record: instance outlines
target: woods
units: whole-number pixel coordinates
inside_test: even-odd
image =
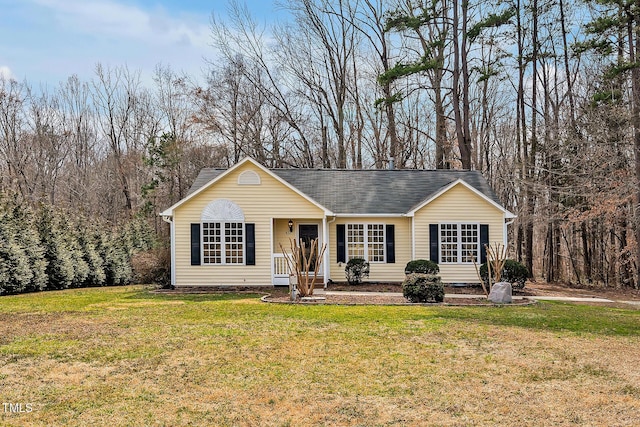
[[[638,288],[640,257],[640,1],[512,0],[493,6],[481,1],[359,0],[285,0],[289,20],[262,26],[240,2],[229,2],[229,19],[211,18],[211,50],[205,53],[204,76],[186,75],[159,64],[150,82],[125,66],[97,64],[93,78],[85,82],[73,75],[55,87],[44,87],[35,82],[0,79],[0,185],[6,210],[10,200],[32,213],[47,208],[110,227],[124,227],[142,216],[162,240],[168,231],[156,213],[184,197],[202,167],[228,167],[248,155],[268,167],[327,168],[439,168],[481,170],[508,209],[519,216],[510,227],[509,257],[525,263],[535,279]],[[37,267],[28,286],[41,286]],[[14,245],[3,235],[2,245]],[[73,224],[79,232],[87,225]]]

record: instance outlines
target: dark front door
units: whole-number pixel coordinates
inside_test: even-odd
[[[318,239],[318,224],[300,224],[298,227],[298,231],[300,244],[304,243],[304,254],[306,259],[310,259],[309,258],[311,250],[311,244],[312,240]],[[314,271],[315,265],[315,260],[317,253],[315,253],[310,266],[309,271]],[[305,266],[301,269],[304,270]]]

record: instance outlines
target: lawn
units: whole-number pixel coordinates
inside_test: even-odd
[[[247,426],[534,425],[638,425],[640,421],[640,311],[545,302],[526,307],[316,306],[262,304],[256,295],[238,294],[210,295],[158,295],[138,286],[60,291],[0,298],[0,379],[0,425],[128,426],[157,425]]]

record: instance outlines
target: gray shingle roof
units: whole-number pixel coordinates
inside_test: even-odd
[[[501,206],[501,203],[481,173],[477,171],[439,170],[355,170],[333,169],[269,169],[275,174],[321,205],[335,213],[350,214],[402,214],[408,212],[446,186],[457,180],[461,179]],[[189,195],[219,175],[225,170],[205,168],[201,171],[189,191]]]

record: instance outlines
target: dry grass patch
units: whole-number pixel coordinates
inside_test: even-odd
[[[33,413],[0,414],[2,425],[155,425],[303,426],[466,425],[535,425],[543,421],[549,425],[636,425],[640,415],[640,356],[639,352],[640,318],[637,311],[557,304],[501,308],[289,306],[261,304],[253,295],[155,295],[133,286],[101,293],[102,288],[77,296],[71,291],[38,295],[39,309],[30,311],[34,304],[22,296],[1,299],[0,383],[3,402],[33,403]]]

